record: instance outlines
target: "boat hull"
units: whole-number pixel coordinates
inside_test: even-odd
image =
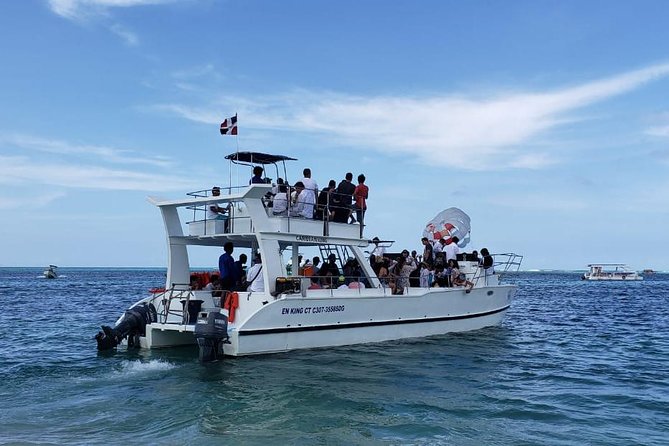
[[[612,277],[606,276],[589,276],[585,275],[587,276],[583,276],[583,280],[592,281],[638,281],[643,280],[643,277],[636,275],[629,275],[624,277],[620,276],[610,276]]]
[[[281,352],[293,350],[389,341],[394,340],[425,337],[453,332],[469,331],[500,324],[515,294],[515,286],[500,286],[475,289],[470,294],[461,289],[442,291],[437,290],[414,296],[408,295],[387,297],[346,297],[323,299],[304,298],[279,300],[259,311],[237,328],[230,331],[230,343],[224,347],[225,354],[235,356]]]

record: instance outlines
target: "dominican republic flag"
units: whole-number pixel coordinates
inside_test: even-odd
[[[226,119],[221,123],[220,127],[220,131],[221,135],[238,135],[237,124],[237,115]]]

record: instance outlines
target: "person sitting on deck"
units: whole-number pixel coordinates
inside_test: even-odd
[[[329,254],[327,262],[323,264],[318,273],[318,276],[323,277],[322,283],[325,287],[325,285],[332,286],[332,278],[340,276],[340,271],[336,263],[336,254]]]
[[[262,177],[263,169],[263,167],[259,166],[255,166],[253,169],[253,177],[249,180],[249,184],[264,184],[265,182]]]
[[[310,282],[308,289],[320,289],[324,288],[318,283],[318,277],[311,277]]]
[[[212,291],[214,290],[220,279],[219,274],[215,273],[211,274],[209,282],[202,288],[203,290]]]
[[[278,193],[274,196],[272,210],[273,215],[278,216],[287,216],[288,206],[287,186],[284,184],[278,184]]]
[[[436,266],[434,270],[434,276],[433,280],[432,287],[450,287],[450,276],[446,272],[443,266]]]
[[[299,181],[294,185],[297,193],[297,197],[295,205],[290,211],[290,216],[301,217],[308,219],[313,219],[315,199],[314,198],[315,195],[307,190],[302,182]]]
[[[454,259],[449,259],[448,264],[451,270],[450,274],[452,286],[464,286],[467,293],[470,292],[474,285],[471,281],[467,280],[466,275],[460,271],[458,262]]]
[[[190,279],[190,289],[193,290],[201,290],[202,288],[199,277],[195,274],[191,274]]]

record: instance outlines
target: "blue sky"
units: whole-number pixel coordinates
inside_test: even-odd
[[[239,148],[285,154],[300,159],[290,167],[293,181],[309,166],[320,186],[349,172],[366,174],[370,189],[368,235],[397,240],[395,249],[417,249],[424,225],[441,210],[456,205],[472,217],[472,248],[488,247],[493,252],[516,252],[525,256],[524,269],[580,269],[590,262],[626,262],[637,268],[669,269],[669,35],[666,31],[669,9],[667,1],[618,2],[584,1],[335,1],[97,0],[31,0],[0,3],[0,266],[164,266],[167,259],[160,212],[145,200],[148,195],[179,199],[187,191],[227,184],[228,167],[223,157]],[[239,114],[239,137],[221,137],[217,130],[222,118]],[[192,258],[196,265],[216,265],[207,255]],[[246,182],[249,172],[235,171],[235,177]]]

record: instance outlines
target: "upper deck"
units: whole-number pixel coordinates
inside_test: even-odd
[[[164,216],[168,235],[172,239],[181,239],[185,244],[200,245],[221,245],[230,240],[246,245],[251,243],[261,233],[265,239],[272,239],[303,244],[343,244],[363,247],[368,245],[369,241],[363,238],[364,227],[359,224],[349,224],[291,216],[275,216],[272,212],[271,190],[273,186],[266,184],[253,184],[248,186],[224,190],[216,197],[211,196],[211,191],[205,190],[190,193],[188,198],[176,200],[161,200],[150,196],[149,201],[160,208]],[[224,219],[207,219],[207,206],[216,205],[229,210]],[[186,210],[184,221],[180,218],[178,210]]]

